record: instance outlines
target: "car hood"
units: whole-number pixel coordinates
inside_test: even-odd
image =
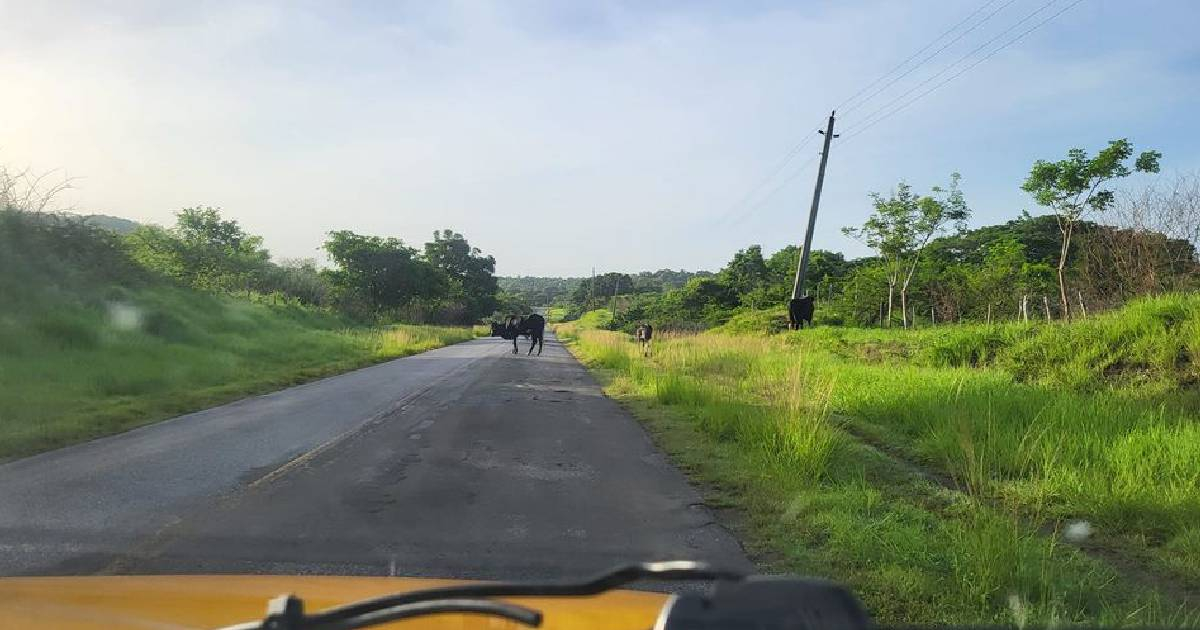
[[[384,594],[458,584],[462,581],[403,578],[300,576],[107,576],[99,577],[58,577],[0,578],[0,624],[5,627],[170,629],[175,628],[212,628],[263,618],[268,600],[282,594],[292,593],[304,599],[306,612],[315,612],[329,607]],[[505,598],[544,611],[543,628],[583,629],[652,628],[667,595],[632,591],[613,591],[598,596],[579,598]],[[437,615],[378,627],[417,628],[516,628],[525,626],[495,618],[469,615]]]

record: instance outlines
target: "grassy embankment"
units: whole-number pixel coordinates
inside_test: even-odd
[[[126,259],[116,242],[85,231],[45,230],[9,212],[0,225],[0,460],[21,456],[124,430],[194,410],[470,338],[470,328],[413,326],[359,327],[331,313],[295,306],[270,306],[179,287],[149,275]]]
[[[567,325],[558,329],[579,356],[599,371],[608,392],[638,412],[680,464],[709,488],[712,502],[735,509],[750,547],[773,569],[825,575],[850,583],[884,622],[1071,622],[1195,624],[1200,588],[1200,412],[1196,390],[1200,337],[1200,295],[1143,301],[1127,309],[1073,324],[940,327],[921,331],[811,330],[762,337],[716,333],[659,340],[653,358],[643,360],[625,335]],[[1091,532],[1084,541],[1068,542],[1065,530]],[[746,329],[751,315],[725,329]]]

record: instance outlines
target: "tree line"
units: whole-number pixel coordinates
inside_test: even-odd
[[[330,232],[322,247],[333,265],[323,269],[313,260],[273,261],[260,236],[249,233],[235,220],[223,217],[219,209],[208,207],[186,208],[178,212],[173,227],[121,223],[119,231],[110,230],[114,217],[80,217],[39,211],[43,208],[28,208],[11,194],[0,197],[1,228],[12,242],[54,243],[54,252],[26,252],[42,260],[52,255],[90,258],[79,262],[86,267],[111,268],[107,277],[119,283],[164,279],[199,290],[228,293],[257,300],[332,309],[358,320],[469,324],[493,315],[499,303],[494,258],[471,246],[463,235],[448,229],[438,231],[420,248],[410,247],[398,238],[362,235],[346,230]]]
[[[1109,185],[1134,173],[1158,173],[1161,154],[1148,150],[1136,155],[1130,142],[1121,138],[1091,156],[1082,149],[1071,149],[1063,160],[1036,160],[1021,188],[1049,213],[1037,217],[1024,212],[1006,223],[974,229],[965,227],[973,212],[960,187],[961,174],[951,174],[948,181],[921,192],[902,180],[888,194],[870,193],[871,215],[860,225],[845,226],[843,232],[872,248],[872,255],[848,261],[841,253],[817,250],[812,253],[807,291],[816,298],[818,322],[846,325],[907,327],[942,322],[1065,319],[1117,306],[1136,296],[1200,289],[1200,260],[1196,257],[1200,235],[1200,176],[1193,174],[1157,180],[1139,189],[1112,190]],[[616,291],[601,305],[613,310],[613,328],[630,328],[649,319],[667,327],[695,328],[717,325],[744,311],[775,309],[777,327],[784,324],[782,306],[790,296],[799,249],[792,245],[767,256],[757,244],[739,251],[715,274],[691,278],[681,287],[658,292]],[[575,312],[597,303],[577,290],[559,303]],[[617,275],[616,283],[631,281],[623,273]]]
[[[491,315],[497,306],[497,287],[494,258],[471,246],[463,235],[448,229],[439,231],[420,249],[408,246],[398,238],[363,235],[347,230],[330,231],[322,247],[334,266],[321,270],[313,260],[272,262],[260,236],[247,233],[235,220],[223,218],[218,210],[207,206],[180,210],[174,227],[141,226],[124,238],[132,257],[147,268],[198,289],[258,294],[314,306],[331,307],[360,319],[386,319],[411,322],[471,323]]]

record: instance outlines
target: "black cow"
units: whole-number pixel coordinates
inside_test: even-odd
[[[803,328],[805,323],[812,327],[813,314],[814,312],[814,298],[811,296],[803,296],[805,297],[791,299],[788,304],[789,320],[789,328],[795,330]]]
[[[527,355],[532,355],[534,347],[537,346],[539,357],[542,352],[544,341],[545,320],[543,316],[535,313],[521,319],[517,322],[513,339],[514,353],[518,353],[516,335],[526,335],[531,342]]]
[[[517,338],[523,335],[532,342],[528,354],[532,354],[536,345],[539,355],[543,352],[545,320],[541,315],[533,314],[525,317],[519,317],[515,315],[508,316],[503,323],[491,323],[492,336],[498,336],[513,341],[513,354],[518,353]]]
[[[648,355],[650,351],[651,342],[653,334],[653,327],[648,323],[643,323],[637,327],[635,334],[636,339],[639,341],[644,356]]]

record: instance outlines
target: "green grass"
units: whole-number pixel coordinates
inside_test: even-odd
[[[577,353],[606,377],[610,394],[635,406],[669,449],[697,478],[714,483],[713,497],[739,510],[753,546],[780,569],[827,575],[854,585],[884,622],[1005,622],[1196,623],[1197,617],[1180,609],[1180,593],[1200,590],[1196,549],[1200,543],[1200,418],[1188,398],[1161,386],[1172,379],[1154,346],[1195,348],[1194,341],[1165,324],[1164,312],[1189,312],[1195,300],[1178,296],[1140,304],[1104,318],[1025,332],[984,360],[972,362],[940,359],[930,347],[984,346],[979,328],[884,332],[819,329],[764,338],[715,334],[657,338],[654,357],[643,360],[625,335],[570,326],[558,328]],[[1135,581],[1053,534],[1075,519],[1087,520],[1097,532],[1089,542],[1145,568],[1157,579]],[[1013,361],[1029,338],[1077,345],[1054,353],[1091,371],[1094,379],[1076,386],[1052,359],[1032,357],[1020,376],[999,367],[998,356]],[[1081,343],[1162,371],[1133,382],[1082,357]],[[903,465],[863,445],[862,436],[952,481],[953,490],[912,475]]]
[[[1089,391],[1113,386],[1152,387],[1161,391],[1200,386],[1200,294],[1177,294],[1135,301],[1123,309],[1068,323],[1053,322],[947,325],[906,330],[823,327],[785,334],[790,341],[799,346],[829,350],[846,357],[874,361],[900,360],[906,363],[937,367],[996,367],[1020,381],[1044,383]],[[764,316],[752,312],[730,322],[725,332],[746,333],[754,331],[755,318]]]
[[[227,401],[471,338],[470,328],[407,326],[371,328],[356,325],[330,312],[292,305],[274,306],[186,289],[163,280],[132,262],[117,236],[80,223],[0,208],[0,460],[21,456],[116,432]]]
[[[612,311],[608,309],[597,309],[584,312],[575,323],[582,328],[594,328],[603,329],[608,327],[614,319],[614,315]]]
[[[130,428],[208,406],[470,338],[473,332],[466,328],[403,326],[376,328],[353,327],[334,315],[296,307],[273,307],[166,286],[149,286],[131,290],[110,288],[111,301],[93,304],[60,295],[37,304],[0,306],[0,459],[22,456]]]

